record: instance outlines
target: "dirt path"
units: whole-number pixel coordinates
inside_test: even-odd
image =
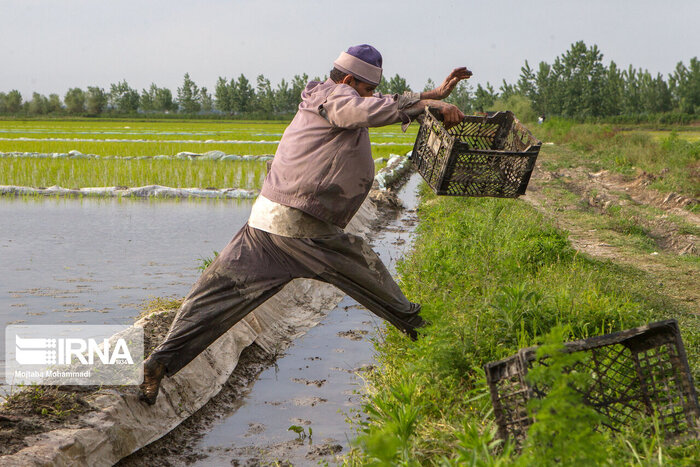
[[[648,188],[655,175],[643,173],[631,178],[606,171],[592,173],[582,167],[545,170],[539,160],[525,196],[521,198],[555,221],[559,227],[569,232],[569,238],[576,249],[597,258],[610,260],[620,264],[635,267],[652,277],[654,283],[668,295],[687,305],[696,312],[700,312],[700,289],[697,285],[700,274],[698,237],[700,233],[700,216],[692,210],[699,200],[674,193],[661,193]]]

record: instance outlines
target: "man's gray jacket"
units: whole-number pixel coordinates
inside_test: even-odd
[[[363,98],[349,85],[336,83],[329,79],[323,83],[311,81],[303,92],[298,112],[283,134],[272,164],[261,191],[261,195],[274,202],[298,209],[321,220],[344,228],[359,208],[371,188],[375,169],[371,151],[368,128],[382,126],[398,122],[409,123],[411,119],[399,108],[417,102],[415,95],[408,99],[396,95],[386,96],[379,94]]]

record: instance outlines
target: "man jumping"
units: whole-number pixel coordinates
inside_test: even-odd
[[[447,127],[457,124],[465,117],[457,107],[440,101],[449,95],[460,80],[468,78],[472,74],[465,68],[456,68],[438,88],[427,92],[385,96],[374,92],[382,76],[382,56],[373,46],[357,45],[340,54],[326,82],[309,82],[302,94],[302,101],[294,118],[283,134],[270,169],[248,221],[199,278],[181,305],[166,337],[144,363],[144,381],[141,385],[141,399],[150,404],[155,404],[162,378],[176,373],[250,312],[275,294],[294,278],[310,278],[333,284],[371,311],[386,320],[413,339],[424,322],[419,313],[421,306],[408,301],[381,261],[364,240],[343,230],[357,211],[371,189],[375,168],[367,129],[401,122],[403,130],[427,105],[441,112]]]

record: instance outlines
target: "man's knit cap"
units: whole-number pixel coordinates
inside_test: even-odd
[[[378,50],[367,44],[362,44],[348,48],[346,52],[342,52],[338,58],[334,63],[334,67],[343,72],[350,74],[360,80],[376,86],[378,85],[381,79],[382,71],[382,57]]]

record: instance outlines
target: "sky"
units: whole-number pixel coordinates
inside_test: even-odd
[[[0,93],[18,89],[26,100],[34,92],[64,96],[70,87],[98,86],[109,90],[110,84],[125,80],[138,91],[155,83],[176,92],[187,72],[196,83],[213,91],[218,77],[230,79],[243,73],[252,83],[260,73],[272,81],[273,87],[283,78],[289,80],[295,75],[326,76],[340,52],[352,45],[369,43],[383,54],[385,76],[402,75],[414,90],[422,90],[428,78],[440,83],[455,66],[466,66],[473,71],[472,84],[491,82],[497,89],[503,79],[514,84],[526,59],[534,68],[541,60],[551,63],[577,40],[599,47],[606,65],[613,59],[622,69],[630,65],[668,76],[680,60],[687,65],[692,57],[700,56],[700,0],[634,1],[610,0],[569,1],[565,0],[493,1],[390,1],[218,0],[189,1],[175,0],[0,0]]]

